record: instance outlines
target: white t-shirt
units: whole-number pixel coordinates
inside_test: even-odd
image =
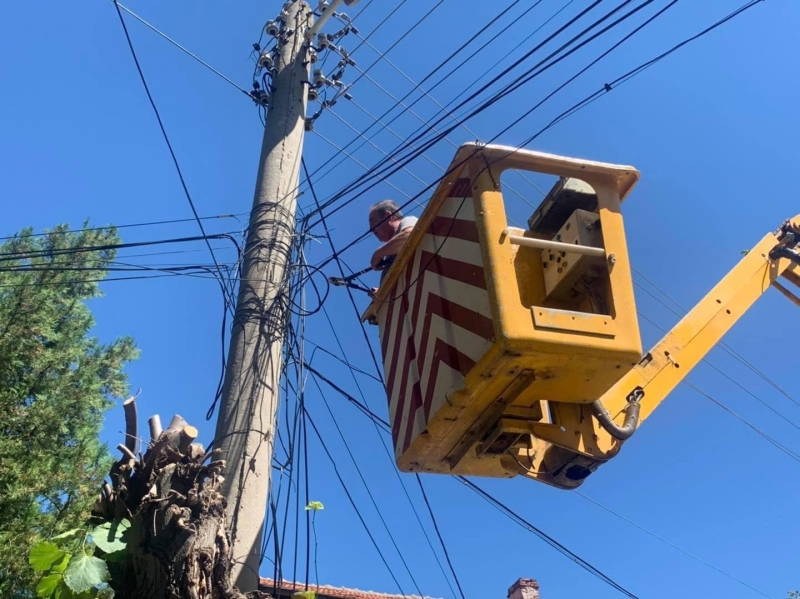
[[[415,226],[418,221],[418,217],[410,215],[402,218],[395,234],[395,236],[407,228]]]
[[[396,236],[404,230],[416,225],[418,221],[418,217],[409,215],[402,218],[394,236]],[[396,255],[384,257],[384,262],[388,263],[382,271],[380,280],[382,282],[389,269],[389,266],[394,262]]]

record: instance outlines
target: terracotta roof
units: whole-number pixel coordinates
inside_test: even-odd
[[[428,597],[420,597],[416,595],[405,595],[389,594],[367,591],[322,585],[317,586],[309,584],[309,590],[317,592],[318,597],[330,597],[338,599],[404,599],[433,599]],[[260,580],[260,589],[269,592],[275,589],[292,592],[305,590],[305,584],[300,582],[281,581],[277,588],[274,580],[262,577]]]

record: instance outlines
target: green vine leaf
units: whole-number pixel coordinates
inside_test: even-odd
[[[36,572],[44,572],[48,570],[54,562],[62,558],[66,554],[53,543],[45,541],[39,543],[31,548],[29,556],[29,563]]]
[[[69,539],[73,537],[77,534],[81,532],[81,528],[76,528],[69,530],[50,538],[50,541],[56,542],[59,541],[64,541]]]
[[[98,595],[94,588],[88,590],[81,593],[75,593],[67,586],[63,580],[62,580],[56,588],[53,599],[93,599]]]
[[[82,593],[89,590],[96,585],[106,581],[111,577],[106,564],[103,560],[96,557],[81,553],[72,558],[64,574],[64,580],[69,588],[76,593]]]
[[[65,553],[61,559],[56,561],[52,564],[50,568],[51,572],[60,574],[65,571],[72,556],[73,555],[69,553]]]
[[[38,597],[48,598],[53,595],[59,583],[62,579],[62,575],[59,573],[44,576],[36,586],[35,592]]]
[[[90,533],[93,541],[100,549],[107,553],[113,553],[125,549],[127,542],[126,532],[130,529],[131,523],[126,519],[118,519],[111,522],[104,523],[98,526]]]
[[[323,504],[321,502],[317,501],[310,501],[306,507],[305,506],[305,510],[310,510],[314,511],[323,510],[324,508]]]

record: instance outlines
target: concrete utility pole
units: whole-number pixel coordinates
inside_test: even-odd
[[[289,316],[289,253],[292,245],[306,113],[309,51],[305,32],[313,23],[310,7],[301,0],[290,0],[283,7],[274,63],[276,70],[270,95],[254,197],[243,261],[242,272],[214,443],[227,463],[223,492],[226,498],[234,562],[233,577],[242,593],[256,590],[273,455],[274,431],[278,405],[284,336]]]

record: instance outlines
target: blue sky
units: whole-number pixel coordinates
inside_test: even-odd
[[[643,178],[623,207],[633,266],[683,306],[692,306],[735,264],[741,252],[798,210],[790,177],[796,166],[800,4],[789,0],[769,0],[676,53],[539,137],[531,149],[637,166]],[[29,225],[39,229],[61,223],[127,224],[192,217],[110,2],[9,4],[1,24],[0,175],[5,235]],[[742,423],[683,385],[654,414],[615,460],[590,477],[580,492],[672,543],[775,598],[800,585],[798,571],[797,464]],[[92,302],[100,339],[132,334],[143,354],[128,370],[133,390],[141,388],[140,414],[183,415],[209,441],[215,423],[204,420],[219,376],[221,299],[214,280],[171,277],[104,284],[105,298]],[[255,107],[245,96],[130,18],[128,28],[200,214],[241,214],[249,211],[262,128]],[[756,593],[579,496],[519,479],[481,482],[489,491],[640,597],[758,597]],[[500,514],[452,479],[423,477],[466,597],[501,597],[518,577],[538,578],[545,598],[619,596],[615,592]],[[429,533],[433,534],[413,477],[396,474],[371,423],[335,393],[325,395],[421,591],[433,597],[452,597],[399,483],[403,480]],[[277,14],[279,2],[132,2],[130,7],[247,89],[252,71],[249,53],[263,23]],[[399,592],[371,544],[313,435],[309,436],[311,497],[326,505],[317,518],[319,581],[326,584]],[[682,1],[500,138],[502,144],[517,145],[569,106],[621,74],[738,8],[742,0]],[[369,40],[384,51],[431,7],[434,12],[387,55],[414,82],[502,9],[498,2],[411,0]],[[732,330],[725,341],[793,397],[800,396],[790,342],[800,331],[789,303],[772,290]],[[453,144],[491,137],[628,31],[626,23],[497,104],[449,136]],[[566,3],[562,0],[545,0],[519,20],[527,2],[521,2],[473,48],[469,63],[430,94],[445,103]],[[406,594],[415,592],[313,384],[308,385],[308,403],[352,495]],[[754,425],[796,451],[800,448],[798,432],[708,366],[702,365],[688,378]],[[343,100],[320,118],[306,140],[305,158],[313,171],[337,154],[322,136],[342,146],[355,135],[338,117],[362,131],[371,121],[358,107]],[[709,361],[794,422],[800,422],[800,407],[717,347]],[[350,361],[368,370],[372,364],[346,294],[334,289],[325,304]],[[379,198],[404,196],[383,183],[329,219],[338,248],[367,230],[366,208]],[[138,264],[208,264],[210,258],[201,243],[120,253]],[[122,229],[124,242],[197,235],[196,222]],[[378,116],[395,102],[365,77],[353,89],[354,102]],[[314,185],[324,199],[364,171],[353,160],[347,160]],[[390,93],[403,96],[414,86],[383,60],[369,74]],[[672,327],[678,317],[636,287],[639,312],[662,327]],[[307,319],[307,340],[338,352],[328,321],[321,314]],[[318,355],[313,364],[357,396],[354,380],[333,359]],[[389,3],[374,2],[356,22],[364,36],[390,13]],[[511,56],[516,57],[590,2],[577,0]],[[368,405],[385,417],[386,405],[380,386],[359,375]],[[122,410],[110,412],[102,438],[112,446],[122,440]],[[367,266],[372,241],[344,253],[353,269]],[[390,182],[411,196],[425,186],[408,173],[398,173]],[[228,218],[205,222],[209,232],[238,232],[245,221]],[[427,184],[440,172],[421,158],[408,168]],[[403,137],[421,123],[406,113],[391,126]],[[442,141],[428,155],[446,166],[455,148]],[[531,212],[526,204],[510,196],[507,209],[520,222]],[[365,45],[353,56],[362,70],[379,57]],[[353,156],[368,166],[382,155],[368,144]],[[425,120],[438,109],[427,97],[413,108]],[[311,263],[328,257],[328,245],[309,244]],[[644,345],[656,343],[661,332],[642,321]],[[385,131],[373,141],[386,151],[398,140]],[[222,262],[235,256],[224,242],[215,242]],[[535,205],[541,197],[530,186],[519,191]],[[659,0],[643,10],[637,22],[667,3]],[[192,252],[158,256],[139,255],[171,249]],[[290,525],[287,552],[293,553]]]

